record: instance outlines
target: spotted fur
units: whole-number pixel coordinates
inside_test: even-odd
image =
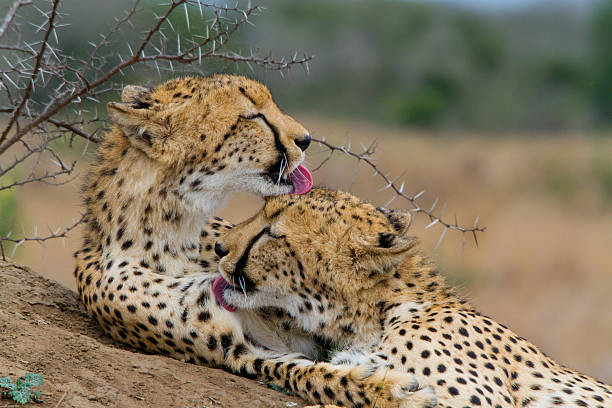
[[[109,131],[87,178],[83,191],[86,214],[86,224],[83,245],[76,253],[75,276],[79,293],[89,312],[113,339],[153,353],[160,353],[192,363],[220,366],[245,376],[263,378],[291,389],[287,379],[295,375],[341,376],[355,393],[402,395],[405,384],[411,385],[412,376],[393,375],[382,390],[378,384],[384,374],[371,366],[347,367],[323,363],[315,364],[304,356],[315,356],[316,343],[311,336],[294,327],[281,309],[229,313],[215,301],[211,286],[218,273],[214,243],[221,232],[231,229],[231,225],[218,218],[208,219],[233,191],[246,191],[262,196],[290,193],[292,187],[286,177],[303,159],[310,140],[307,131],[297,122],[280,111],[263,85],[243,77],[217,75],[174,79],[151,89],[129,86],[123,90],[121,103],[110,103],[108,108],[115,125]],[[338,402],[328,388],[310,385],[307,391],[318,393],[324,401]]]
[[[223,276],[230,282],[245,281],[244,289],[229,286],[224,295],[231,304],[249,310],[274,304],[287,312],[302,329],[337,342],[339,347],[331,363],[348,365],[371,364],[388,367],[393,372],[412,373],[421,387],[430,387],[435,391],[438,407],[533,407],[582,407],[603,408],[612,406],[612,387],[585,375],[564,367],[541,352],[538,348],[503,325],[481,314],[449,287],[430,261],[417,248],[417,240],[406,235],[410,224],[410,213],[374,207],[346,193],[313,189],[307,195],[270,198],[260,213],[222,236],[219,243],[228,254],[219,261]],[[337,394],[345,392],[342,379],[333,377],[323,383]],[[309,377],[297,379],[298,385]]]

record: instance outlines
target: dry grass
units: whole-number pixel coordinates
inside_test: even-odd
[[[531,340],[556,360],[612,383],[612,193],[607,176],[612,177],[612,142],[578,135],[561,138],[543,135],[496,138],[465,135],[455,137],[375,127],[365,123],[323,121],[302,117],[314,135],[340,142],[349,134],[355,146],[379,138],[380,146],[377,155],[381,167],[398,176],[403,172],[409,194],[426,188],[425,199],[449,200],[444,214],[452,222],[456,213],[461,224],[471,225],[478,214],[487,231],[479,237],[480,249],[469,241],[462,255],[460,236],[449,232],[434,256],[443,272],[454,282],[459,283],[478,309],[513,328],[517,333]],[[79,213],[78,182],[62,187],[28,186],[21,191],[20,200],[25,228],[66,225]],[[378,192],[381,184],[365,167],[355,173],[354,161],[338,155],[314,175],[317,184],[348,190],[377,204],[384,204],[392,197],[388,191]],[[18,260],[74,289],[71,253],[81,244],[77,233],[63,245],[60,241],[47,243],[46,250],[31,246],[18,252]],[[258,209],[260,200],[239,194],[221,214],[234,222],[244,219]],[[441,231],[435,227],[424,231],[425,220],[420,218],[412,231],[422,238],[424,250],[432,252]],[[320,147],[313,145],[308,162],[312,168],[326,155]],[[398,198],[390,206],[404,205]]]

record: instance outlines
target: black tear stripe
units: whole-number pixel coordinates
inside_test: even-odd
[[[252,292],[255,288],[255,283],[249,278],[245,275],[244,271],[246,267],[250,253],[251,249],[260,238],[265,234],[269,233],[270,229],[269,227],[265,227],[254,237],[250,241],[245,250],[237,262],[233,277],[237,280],[233,283],[238,285],[237,288],[243,288],[240,286],[241,278],[244,283],[244,290],[247,292]]]
[[[274,137],[275,147],[279,154],[277,160],[273,165],[268,168],[268,173],[275,174],[280,174],[282,163],[283,159],[287,161],[286,154],[287,152],[285,147],[280,140],[280,136],[277,128],[267,120],[267,118],[261,113],[261,117],[269,128],[272,130]],[[288,166],[288,162],[285,164]]]
[[[265,123],[271,130],[274,136],[275,147],[279,154],[276,161],[272,165],[268,167],[266,171],[267,173],[276,175],[280,174],[280,170],[282,165],[282,161],[286,157],[287,150],[280,140],[279,130],[272,124],[269,121],[265,115],[261,113],[256,114],[247,116],[241,116],[242,118],[249,119],[254,119],[258,118],[262,119]]]

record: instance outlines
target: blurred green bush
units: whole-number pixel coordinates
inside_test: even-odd
[[[600,154],[595,157],[593,161],[593,175],[602,193],[606,197],[604,198],[608,200],[612,199],[612,156]]]
[[[307,2],[272,0],[266,3],[267,11],[257,20],[256,27],[242,32],[237,47],[253,42],[263,44],[280,53],[293,49],[313,52],[318,58],[312,63],[310,78],[294,73],[289,81],[273,75],[262,75],[284,106],[350,117],[366,117],[379,121],[418,126],[511,131],[525,129],[542,130],[581,129],[607,126],[612,120],[612,0],[584,3],[581,7],[567,4],[552,8],[545,4],[510,12],[489,13],[442,4],[428,4],[420,2],[321,0]]]
[[[400,123],[405,124],[423,126],[432,126],[439,123],[455,101],[458,93],[458,86],[456,81],[446,73],[442,72],[440,73],[428,73],[419,84],[414,93],[403,97],[399,96],[394,100],[390,100],[391,104],[390,108],[395,111],[395,115],[394,119]]]
[[[0,236],[4,237],[15,228],[18,216],[18,201],[16,189],[0,190]]]
[[[316,55],[307,75],[298,69],[281,76],[276,72],[253,71],[230,62],[208,60],[198,69],[205,74],[220,71],[238,72],[256,77],[269,85],[279,103],[284,107],[334,116],[365,118],[385,123],[478,130],[540,130],[587,129],[610,126],[612,118],[612,0],[566,3],[553,7],[546,2],[510,12],[487,12],[440,3],[382,0],[374,2],[362,0],[268,0],[263,14],[251,18],[252,25],[238,31],[229,44],[230,49],[243,52],[253,47],[287,57],[297,51]],[[88,55],[92,48],[84,39],[97,37],[128,4],[120,0],[95,3],[65,0],[73,25],[62,30],[62,43],[66,53],[81,57]],[[204,19],[196,11],[189,16],[190,26],[181,12],[172,17],[172,29],[178,32],[205,30],[204,22],[211,22],[211,9],[204,8]],[[127,83],[153,84],[161,80],[155,72],[126,72],[121,80]],[[116,52],[110,54],[109,60],[130,54],[126,44],[118,37],[111,43]],[[148,0],[140,5],[154,17],[162,0]],[[174,73],[162,72],[162,77],[186,73],[178,66]],[[137,28],[145,24],[144,20],[134,22]],[[91,102],[92,112],[100,106]]]
[[[559,199],[566,200],[574,197],[579,191],[580,176],[567,167],[564,162],[554,160],[544,167],[542,174],[545,182],[546,192]]]
[[[609,124],[612,123],[612,0],[604,0],[596,2],[597,5],[592,14],[590,39],[592,46],[592,57],[591,66],[592,88],[594,103],[596,107],[599,120]]]

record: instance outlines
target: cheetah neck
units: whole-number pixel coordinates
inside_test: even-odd
[[[470,308],[469,304],[457,294],[453,288],[449,286],[444,276],[438,271],[433,263],[423,254],[419,252],[414,252],[391,272],[389,273],[390,277],[387,281],[387,288],[380,293],[380,298],[385,300],[385,304],[400,303],[432,304],[443,305],[451,304],[462,309]]]
[[[331,307],[324,311],[325,324],[305,328],[322,336],[339,341],[342,348],[351,347],[362,347],[374,343],[385,335],[386,331],[396,323],[400,324],[403,318],[435,305],[456,308],[460,310],[471,310],[471,306],[448,286],[444,278],[423,255],[416,253],[402,263],[385,272],[388,277],[380,280],[373,286],[356,291],[351,289],[346,294],[336,293],[324,299]],[[398,315],[403,317],[399,320]],[[338,333],[342,334],[339,338]]]
[[[180,276],[201,270],[198,261],[200,250],[199,235],[209,218],[223,203],[225,194],[215,191],[202,191],[197,205],[186,200],[177,181],[180,177],[179,172],[160,167],[140,151],[131,146],[124,138],[110,137],[100,149],[100,157],[89,176],[84,193],[89,228],[86,234],[86,241],[99,244],[102,266],[113,260],[133,262],[171,276]]]

